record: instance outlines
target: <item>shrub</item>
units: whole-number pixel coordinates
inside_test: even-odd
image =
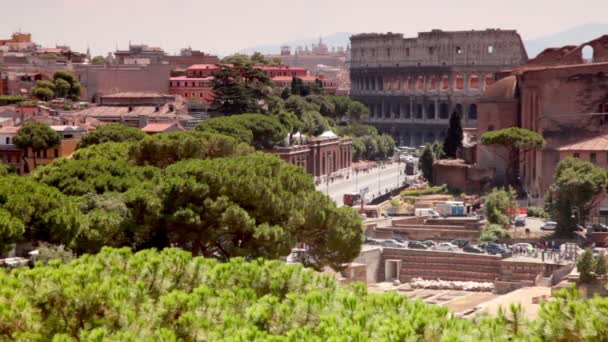
[[[544,209],[539,207],[529,207],[527,210],[527,216],[532,217],[543,218],[547,218],[548,216]]]
[[[440,186],[430,187],[425,189],[407,190],[402,191],[401,194],[402,197],[415,197],[427,195],[440,194],[446,194],[448,193],[448,189],[447,185],[444,185]]]
[[[496,241],[502,238],[510,238],[510,233],[499,224],[487,224],[482,231],[480,237],[480,241]]]

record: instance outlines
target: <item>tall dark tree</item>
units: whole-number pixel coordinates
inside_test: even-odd
[[[214,73],[213,87],[214,93],[213,108],[218,111],[227,115],[247,113],[258,113],[262,111],[262,104],[267,98],[267,89],[270,85],[270,79],[263,71],[248,64],[236,64],[234,65],[222,65],[219,70]]]
[[[461,122],[461,117],[458,112],[454,112],[451,117],[449,122],[449,126],[445,140],[443,146],[444,153],[446,157],[451,158],[455,158],[458,150],[462,148],[463,132]]]
[[[432,169],[433,163],[435,159],[433,151],[431,145],[426,145],[419,159],[419,167],[423,175],[431,184],[432,180]]]

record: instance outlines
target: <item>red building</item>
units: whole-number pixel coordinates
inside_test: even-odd
[[[312,138],[300,145],[295,145],[284,147],[276,147],[269,152],[278,154],[281,159],[298,166],[302,166],[306,172],[316,177],[330,174],[350,168],[352,163],[352,140],[348,138],[341,138],[330,132],[326,132],[318,137]]]
[[[213,99],[212,83],[213,79],[213,72],[218,71],[220,66],[213,64],[196,64],[189,67],[186,71],[186,76],[172,77],[169,80],[169,93],[181,96],[185,98],[190,98],[197,99],[205,103],[211,103]],[[325,80],[323,76],[317,77],[308,75],[308,70],[304,68],[285,66],[256,66],[257,69],[264,71],[271,80],[274,86],[279,87],[289,87],[294,76],[300,79],[306,84],[310,84],[314,83],[319,79],[322,83],[324,89],[327,94],[335,94],[337,89],[337,82],[329,80]]]

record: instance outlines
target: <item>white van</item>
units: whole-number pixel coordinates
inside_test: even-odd
[[[415,211],[415,216],[418,217],[427,217],[438,218],[441,216],[432,208],[416,208]]]

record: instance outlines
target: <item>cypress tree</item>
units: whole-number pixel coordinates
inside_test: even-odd
[[[451,115],[449,123],[449,127],[447,133],[443,146],[444,153],[447,158],[455,158],[458,149],[462,149],[463,132],[461,122],[461,118],[459,113],[455,112]]]

